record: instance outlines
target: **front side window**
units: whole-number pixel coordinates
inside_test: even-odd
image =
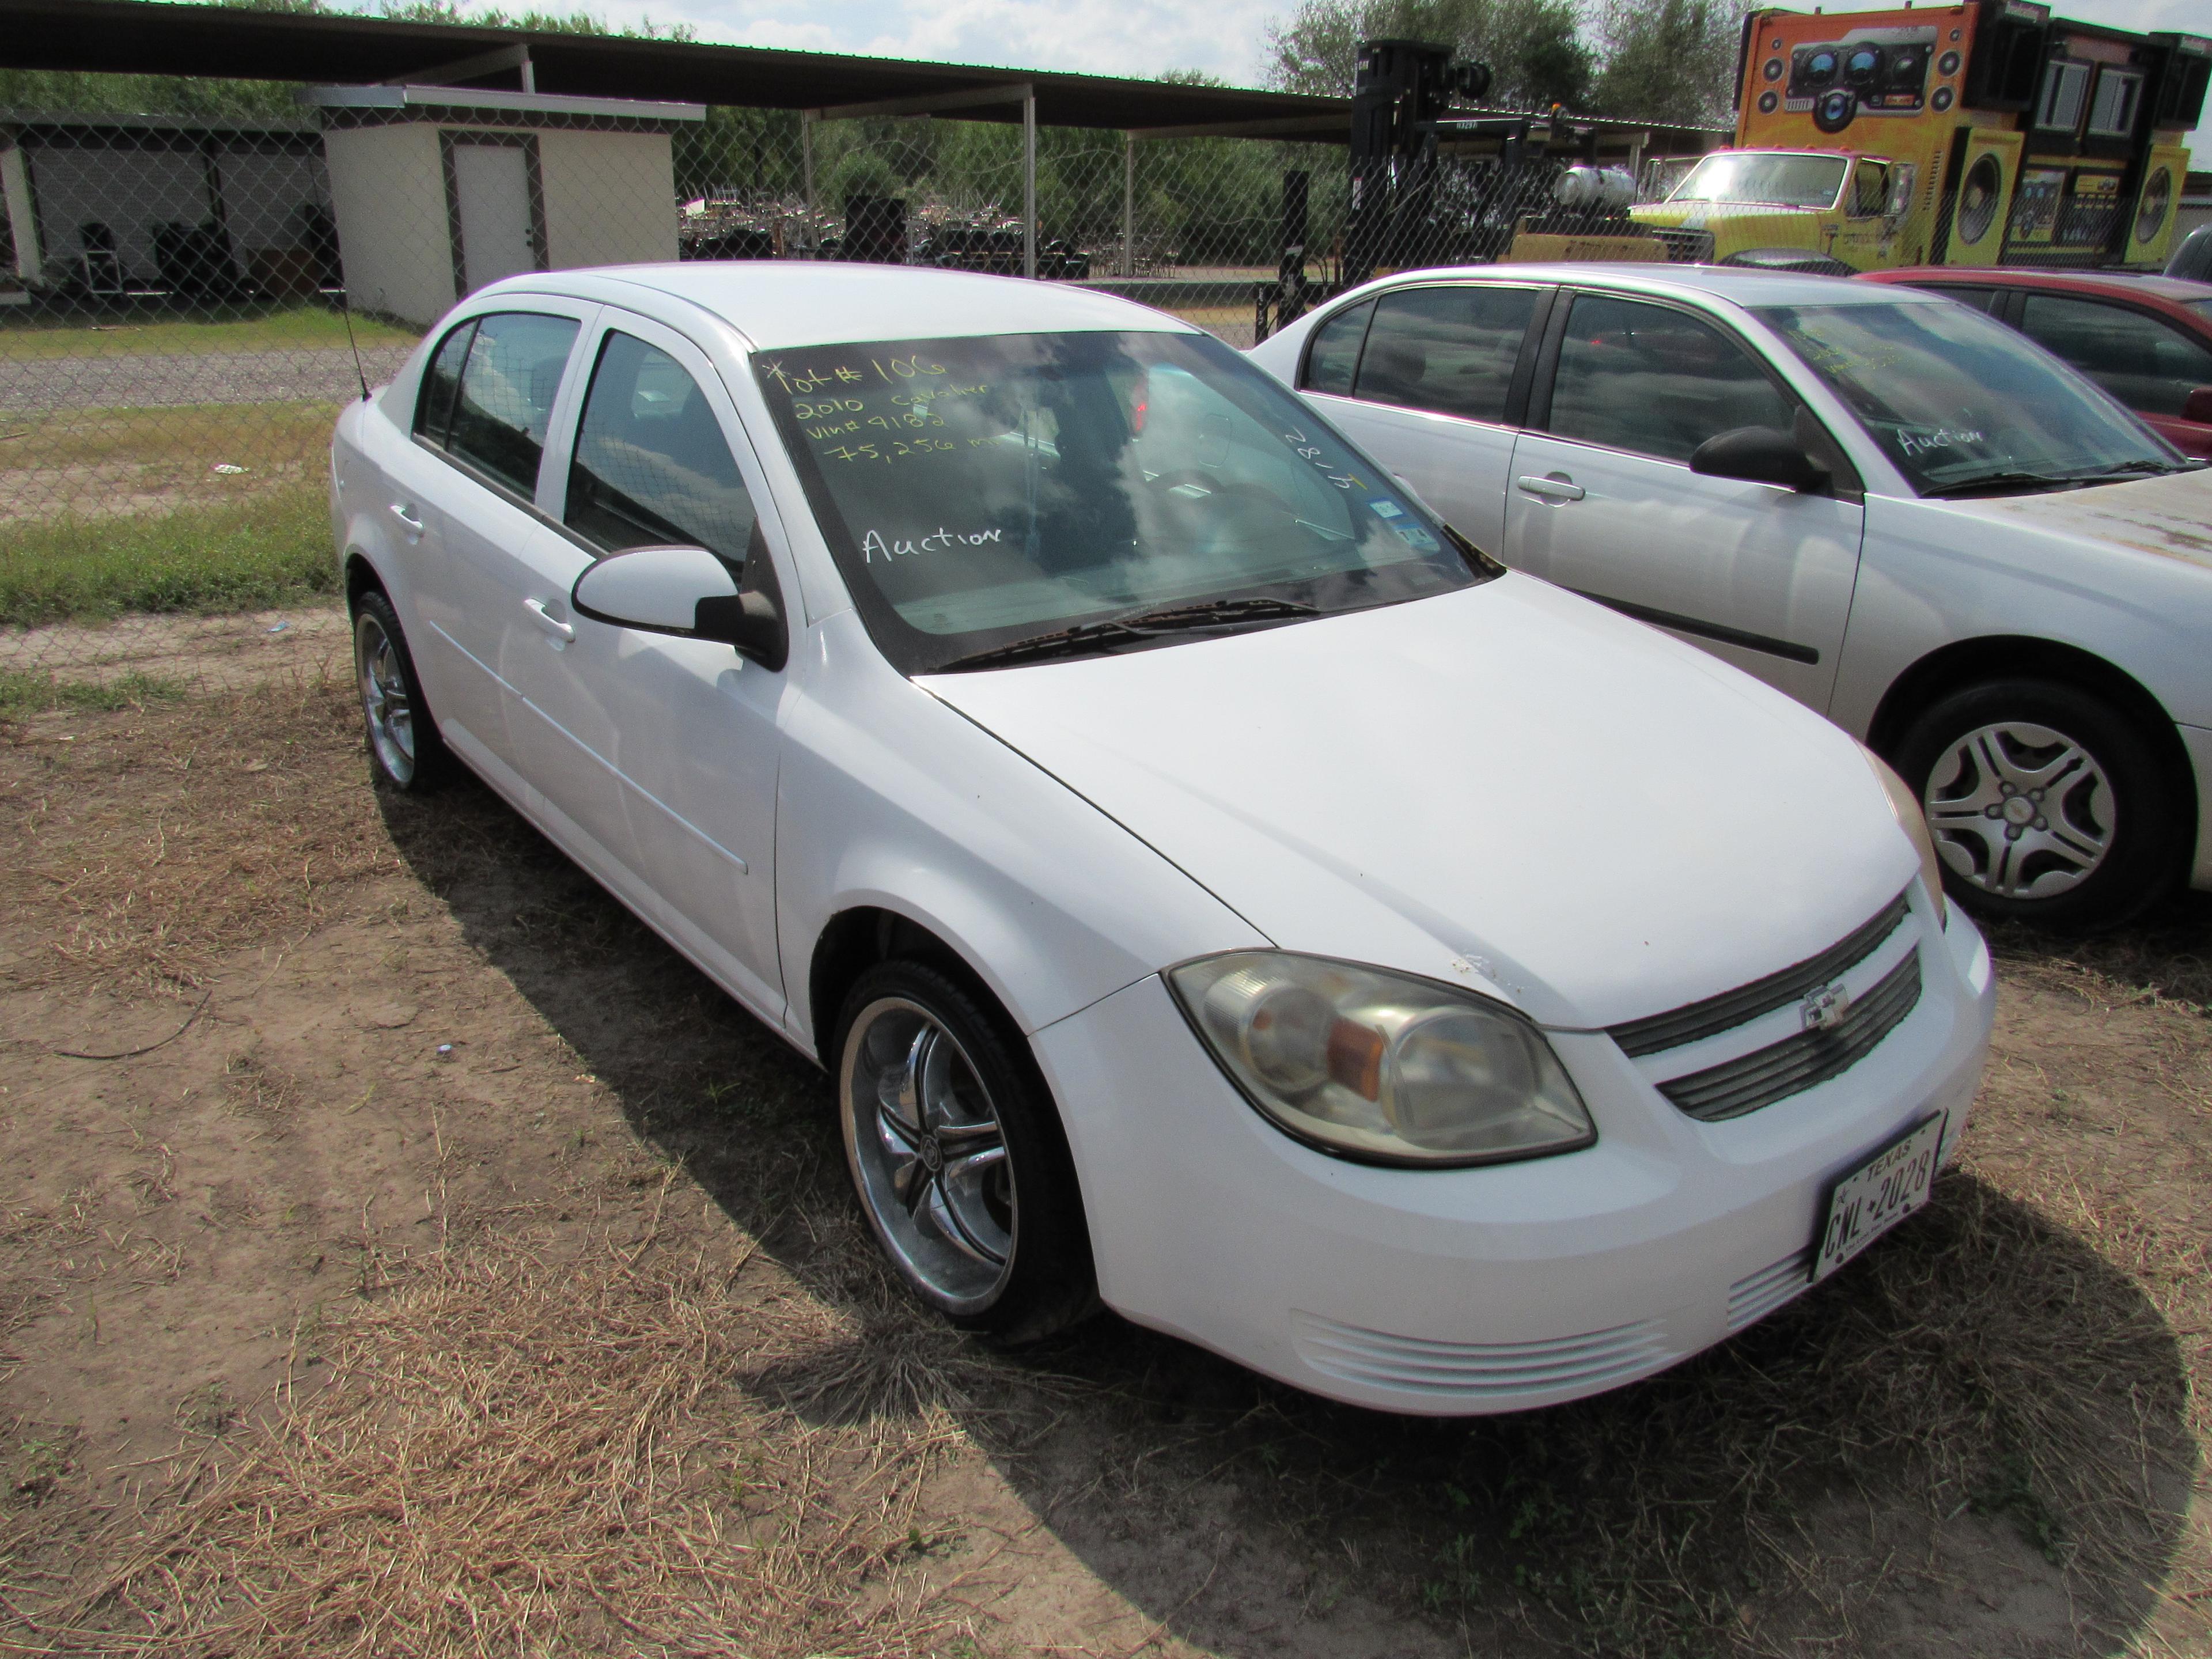
[[[1754,204],[1808,209],[1829,209],[1836,204],[1849,163],[1843,156],[1750,152],[1717,152],[1704,158],[1668,199],[1671,202],[1704,202]]]
[[[1997,291],[1993,289],[1935,283],[1917,283],[1912,285],[1985,313],[1990,310],[1997,296]]]
[[[463,363],[447,442],[450,452],[525,496],[533,495],[553,403],[580,324],[574,319],[534,313],[492,313],[479,319]]]
[[[1757,307],[1756,313],[1851,410],[1883,452],[1922,495],[2058,485],[2137,470],[2160,472],[2180,465],[2178,455],[2137,421],[2021,335],[1962,307],[1898,301]]]
[[[588,542],[608,553],[642,545],[682,544],[702,546],[735,565],[744,562],[754,520],[754,507],[728,442],[708,397],[687,370],[670,355],[627,334],[611,330],[602,345],[586,398],[569,472],[564,521]]]
[[[1669,307],[1585,294],[1577,298],[1560,349],[1547,429],[1556,436],[1683,463],[1707,440],[1723,432],[1753,425],[1790,429],[1793,410],[1749,353],[1714,326]]]
[[[1887,164],[1863,160],[1858,165],[1853,179],[1850,215],[1855,217],[1879,216],[1887,207],[1889,173]]]
[[[2160,319],[2115,305],[2055,295],[2034,294],[2027,298],[2019,325],[2022,332],[2096,382],[2130,408],[2146,413],[2179,417],[2191,391],[2212,384],[2212,350]]]
[[[1370,301],[1352,307],[1328,319],[1316,330],[1310,346],[1303,385],[1305,389],[1328,395],[1350,396],[1373,305]]]
[[[1385,295],[1378,301],[1360,362],[1354,395],[1364,400],[1391,404],[1492,422],[1504,421],[1509,389],[1535,301],[1535,289],[1468,284],[1410,289]]]
[[[904,673],[929,672],[969,656],[1075,626],[1229,600],[1337,613],[1467,586],[1491,569],[1289,391],[1211,337],[1139,331],[1019,335],[828,344],[756,354],[755,372],[824,535],[877,645]]]

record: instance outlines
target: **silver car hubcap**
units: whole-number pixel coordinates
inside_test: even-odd
[[[1006,1279],[1016,1245],[1016,1196],[1002,1131],[989,1097],[967,1054],[948,1030],[928,1011],[905,998],[888,997],[870,1004],[855,1020],[845,1048],[839,1083],[843,1133],[855,1183],[877,1234],[910,1279],[931,1299],[952,1312],[973,1311],[988,1305]]]
[[[2098,870],[2109,851],[2116,828],[2115,800],[2104,770],[2085,748],[2052,727],[2013,720],[1985,726],[1962,736],[1932,769],[1924,793],[1925,813],[1940,854],[1952,870],[1982,890],[2008,899],[2042,900],[2066,893]]]
[[[416,769],[416,746],[411,702],[393,642],[374,616],[362,615],[356,628],[356,658],[368,738],[380,765],[397,783],[411,782]]]

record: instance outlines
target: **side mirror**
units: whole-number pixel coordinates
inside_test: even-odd
[[[1751,426],[1721,433],[1702,443],[1690,458],[1691,471],[1702,475],[1780,485],[1800,493],[1826,489],[1832,482],[1830,470],[1814,459],[1794,437],[1771,427]]]
[[[775,672],[781,670],[788,656],[788,633],[777,600],[767,592],[741,591],[727,564],[714,554],[697,546],[651,545],[611,555],[586,568],[573,586],[569,605],[577,614],[609,625],[729,644],[741,654]]]
[[[2181,414],[2183,419],[2191,422],[2212,425],[2212,386],[2200,386],[2191,391],[2185,398]]]

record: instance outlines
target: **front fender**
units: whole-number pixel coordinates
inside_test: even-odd
[[[1032,1033],[1174,962],[1213,951],[1267,945],[1258,930],[1131,833],[1003,743],[890,668],[866,637],[855,611],[824,619],[799,641],[791,663],[797,694],[787,699],[778,804],[778,933],[785,983],[790,994],[789,1036],[811,1054],[825,1011],[811,1007],[810,969],[815,948],[834,918],[861,906],[884,909],[927,928],[962,957],[1027,1033]]]

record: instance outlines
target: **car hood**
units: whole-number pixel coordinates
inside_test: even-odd
[[[1500,996],[1547,1024],[1588,1029],[1643,1017],[1731,988],[1817,953],[1869,918],[1912,878],[1917,860],[1850,738],[1820,718],[1724,664],[1533,578],[1513,574],[1445,597],[1115,657],[923,678],[923,686],[1110,815],[1284,948],[1394,968]]]
[[[2081,539],[2112,544],[2212,568],[2212,467],[2131,482],[2029,495],[2000,497],[1954,503],[1951,507],[2008,526],[2026,526]]]

